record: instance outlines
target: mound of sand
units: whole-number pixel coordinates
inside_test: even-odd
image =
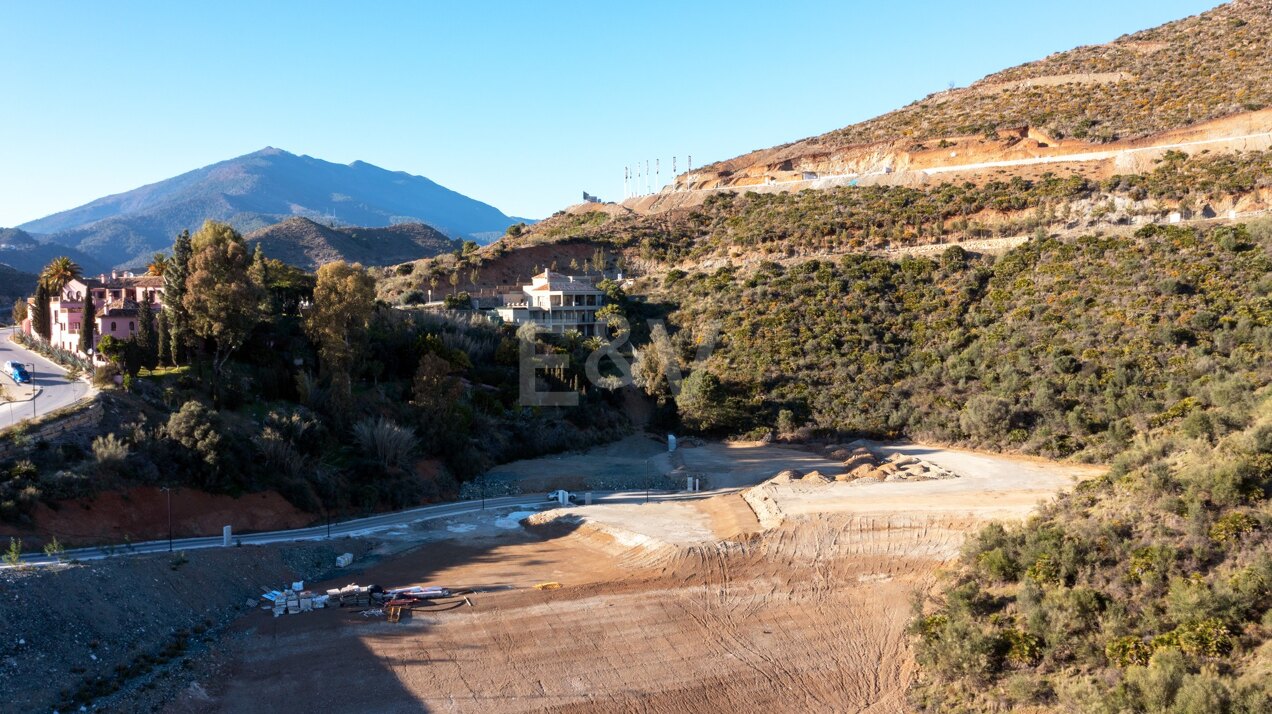
[[[789,484],[793,480],[801,479],[804,475],[799,471],[791,469],[787,469],[780,472],[766,482],[768,483],[781,484]]]
[[[833,482],[833,479],[821,473],[820,471],[814,470],[803,476],[800,483],[808,483],[820,485]]]

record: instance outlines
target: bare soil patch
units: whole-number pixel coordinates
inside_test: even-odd
[[[260,611],[244,617],[199,681],[168,705],[168,712],[273,712],[284,708],[336,712],[528,712],[905,711],[905,692],[916,670],[905,633],[911,595],[931,589],[938,569],[957,553],[965,535],[991,518],[1021,516],[1046,497],[1095,469],[913,445],[873,445],[873,464],[932,465],[955,474],[954,478],[862,484],[804,477],[813,470],[835,476],[856,456],[850,450],[836,458],[798,449],[754,444],[711,444],[679,453],[685,465],[734,488],[763,482],[785,468],[798,471],[787,483],[765,484],[781,520],[768,530],[737,492],[646,505],[640,502],[560,509],[529,518],[531,528],[459,541],[436,541],[368,568],[357,581],[387,586],[430,585],[471,588],[470,600],[421,609],[397,625],[342,609],[275,619]],[[345,585],[349,577],[316,584],[320,588]],[[535,589],[544,582],[560,583],[557,589]]]

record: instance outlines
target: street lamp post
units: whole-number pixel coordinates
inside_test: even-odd
[[[24,366],[28,367],[28,372],[32,394],[31,398],[32,408],[32,416],[33,420],[37,416],[36,403],[35,404],[36,396],[35,367],[33,363],[28,363]]]
[[[173,552],[173,527],[171,503],[171,486],[165,486],[161,488],[167,495],[168,536],[169,552]]]

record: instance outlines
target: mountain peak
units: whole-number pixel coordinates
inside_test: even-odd
[[[138,266],[155,251],[168,249],[181,230],[196,230],[206,219],[225,221],[246,234],[300,215],[327,224],[376,228],[411,222],[427,224],[453,238],[493,238],[516,221],[493,207],[439,185],[425,177],[395,172],[358,160],[346,166],[268,146],[253,153],[191,171],[176,177],[113,196],[21,225],[24,230],[45,234],[41,239],[85,252],[101,265],[123,267]]]

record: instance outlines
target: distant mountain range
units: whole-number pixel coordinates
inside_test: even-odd
[[[419,223],[407,223],[379,228],[326,226],[304,217],[295,217],[246,235],[249,244],[259,243],[265,255],[307,270],[314,270],[320,265],[338,260],[361,263],[368,266],[381,266],[407,262],[457,249],[462,245],[460,240],[451,238],[430,226]]]
[[[344,165],[292,154],[272,147],[109,197],[18,226],[42,243],[56,244],[53,254],[70,253],[89,271],[114,267],[141,267],[153,252],[169,249],[175,236],[184,229],[195,230],[207,219],[224,220],[246,234],[298,216],[329,224],[382,228],[403,223],[426,224],[453,238],[472,238],[484,243],[498,237],[510,225],[525,220],[507,216],[496,208],[446,188],[424,177],[386,170],[361,161]],[[375,247],[366,246],[363,256],[369,258]]]
[[[20,271],[38,274],[48,262],[55,257],[65,255],[71,257],[89,274],[109,269],[107,265],[73,248],[61,245],[42,242],[36,237],[20,229],[12,228],[0,228],[0,262]]]

